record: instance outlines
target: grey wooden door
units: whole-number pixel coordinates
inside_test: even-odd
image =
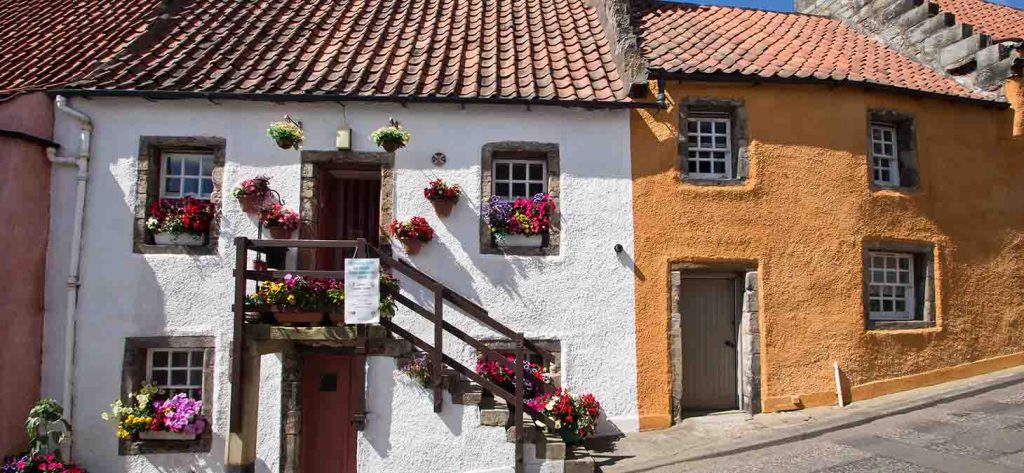
[[[681,285],[680,310],[682,321],[682,355],[683,375],[682,408],[692,410],[722,410],[738,408],[737,400],[736,287],[734,278],[703,278],[684,278]]]

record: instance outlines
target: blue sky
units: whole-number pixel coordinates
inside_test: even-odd
[[[792,11],[793,5],[793,0],[683,0],[692,3],[718,5],[723,5],[749,7],[772,10],[783,11]],[[998,3],[1024,9],[1024,0],[988,0],[994,3]]]

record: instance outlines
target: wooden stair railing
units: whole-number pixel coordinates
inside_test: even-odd
[[[427,308],[401,293],[401,288],[392,294],[396,302],[433,323],[433,343],[428,343],[397,324],[393,320],[381,319],[381,325],[429,355],[431,362],[434,411],[440,412],[443,405],[443,367],[447,366],[501,398],[513,409],[516,450],[515,467],[517,473],[525,471],[524,443],[525,439],[524,416],[528,414],[551,429],[555,428],[554,421],[544,414],[528,407],[525,397],[525,367],[527,350],[537,355],[545,367],[551,366],[554,357],[550,352],[527,340],[521,332],[516,332],[492,318],[484,308],[457,293],[418,269],[367,244],[365,239],[351,240],[253,240],[239,236],[235,240],[236,247],[235,294],[233,310],[235,335],[232,350],[231,381],[234,386],[240,386],[242,346],[244,342],[242,335],[245,313],[246,284],[248,280],[260,281],[283,278],[287,274],[299,276],[344,279],[344,271],[280,270],[247,270],[248,251],[266,252],[270,249],[291,248],[354,248],[356,257],[365,257],[369,253],[380,259],[382,266],[402,274],[433,292],[433,307]],[[495,384],[444,353],[443,340],[446,332],[477,350],[483,356],[496,361],[513,372],[515,383],[513,393]],[[460,310],[464,315],[512,341],[515,348],[513,361],[503,355],[445,320],[443,316],[445,301]],[[240,404],[232,397],[231,415],[234,420],[240,412]],[[541,384],[544,392],[553,392],[556,387],[549,381]],[[232,432],[236,432],[236,422],[231,421]]]

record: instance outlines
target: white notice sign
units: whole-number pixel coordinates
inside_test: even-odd
[[[380,294],[379,280],[380,266],[379,259],[373,258],[347,258],[345,262],[345,277],[344,281],[345,291],[344,307],[346,324],[375,324],[379,323],[380,314],[379,310]]]

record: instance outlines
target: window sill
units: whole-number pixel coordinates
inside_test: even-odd
[[[881,185],[871,182],[870,189],[872,193],[884,195],[894,195],[901,196],[917,194],[921,191],[920,187],[890,186]]]
[[[723,179],[699,178],[689,178],[684,174],[681,178],[682,183],[687,185],[702,186],[714,186],[733,187],[742,186],[747,183],[747,179],[743,178]]]
[[[934,321],[911,320],[903,321],[872,320],[868,322],[867,329],[874,331],[889,331],[912,330],[933,328],[937,327]]]
[[[118,456],[123,456],[157,454],[188,453],[205,453],[210,452],[212,443],[212,438],[208,428],[206,433],[194,440],[183,441],[177,440],[119,440]]]
[[[556,246],[542,247],[508,247],[486,246],[481,248],[481,254],[488,255],[524,256],[557,256],[559,253],[559,248]]]
[[[163,254],[186,255],[198,256],[217,255],[217,248],[212,242],[205,245],[199,246],[161,245],[138,243],[134,243],[133,248],[134,253],[139,254]]]

